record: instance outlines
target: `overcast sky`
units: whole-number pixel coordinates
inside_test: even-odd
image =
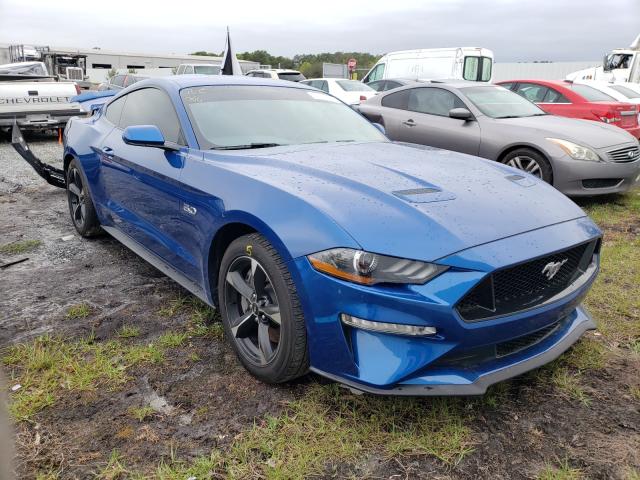
[[[640,0],[440,0],[370,1],[328,0],[313,2],[298,0],[275,1],[257,0],[183,0],[175,1],[119,0],[97,1],[75,0],[0,0],[0,42],[111,49],[135,52],[162,53],[188,53],[198,50],[223,51],[225,26],[229,25],[237,52],[264,49],[275,55],[291,56],[297,53],[312,53],[340,51],[362,51],[377,53],[403,49],[454,46],[482,46],[493,50],[497,61],[521,61],[542,60],[565,61],[598,60],[611,48],[628,46],[640,31]]]

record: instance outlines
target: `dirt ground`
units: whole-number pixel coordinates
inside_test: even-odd
[[[32,478],[50,466],[62,478],[91,478],[105,465],[114,449],[120,452],[131,466],[149,470],[163,458],[178,456],[187,459],[206,454],[216,447],[228,448],[237,436],[269,415],[279,415],[290,401],[304,397],[309,384],[319,380],[312,376],[284,386],[267,386],[253,379],[239,364],[223,339],[191,338],[187,343],[171,351],[167,362],[137,367],[129,373],[132,379],[121,388],[69,393],[61,401],[37,414],[31,421],[18,423],[16,470],[20,478]],[[164,332],[182,329],[187,319],[183,314],[158,315],[171,299],[189,296],[187,292],[108,236],[88,241],[77,236],[69,219],[64,191],[44,184],[4,141],[0,144],[0,245],[23,240],[38,240],[42,244],[25,254],[0,254],[0,263],[28,257],[28,261],[0,270],[0,349],[47,334],[73,339],[95,335],[96,341],[112,339],[123,325],[135,325],[140,328],[139,342],[152,341]],[[445,465],[427,455],[372,458],[328,467],[325,478],[436,478],[485,479],[536,478],[545,465],[568,465],[586,478],[636,479],[640,468],[640,402],[629,394],[629,386],[638,383],[640,364],[637,356],[612,355],[606,366],[583,377],[583,387],[593,399],[589,406],[554,391],[554,387],[531,374],[502,386],[497,407],[477,402],[468,404],[473,413],[470,424],[473,451],[455,466]],[[47,135],[28,138],[35,152],[51,163],[59,162],[61,147]],[[127,412],[148,403],[156,409],[152,420],[142,423]],[[70,319],[67,309],[81,303],[90,305],[89,316]],[[419,400],[428,409],[430,400]],[[201,361],[190,361],[195,353]]]

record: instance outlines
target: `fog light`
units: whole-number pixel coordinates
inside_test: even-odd
[[[364,330],[374,331],[393,334],[413,336],[430,336],[436,334],[436,328],[429,326],[421,326],[409,325],[371,321],[354,317],[350,315],[342,313],[341,316],[341,320],[344,324]]]

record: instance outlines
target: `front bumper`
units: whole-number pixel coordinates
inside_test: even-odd
[[[596,326],[580,304],[596,276],[597,267],[581,285],[561,298],[528,310],[472,323],[463,321],[453,306],[490,272],[570,247],[598,237],[601,233],[589,219],[581,218],[472,248],[437,261],[452,268],[424,285],[402,286],[361,286],[333,278],[315,271],[304,256],[295,260],[294,275],[307,320],[311,370],[361,391],[398,395],[462,395],[481,394],[491,384],[520,374],[550,361],[562,353],[586,331]],[[345,326],[339,321],[341,313],[373,321],[435,327],[438,334],[428,337],[411,337],[363,330]],[[548,335],[526,347],[500,357],[484,357],[468,362],[458,360],[473,352],[492,348],[550,328],[554,329]]]
[[[597,328],[591,317],[581,305],[575,311],[569,325],[559,333],[546,341],[533,352],[528,352],[528,357],[516,362],[509,361],[502,365],[496,365],[493,370],[475,375],[468,372],[443,375],[430,375],[413,379],[409,382],[399,384],[389,389],[379,388],[348,380],[311,367],[314,372],[343,384],[357,391],[382,395],[419,396],[483,395],[488,387],[494,384],[514,377],[540,367],[556,359],[576,342],[585,332]]]
[[[572,159],[565,154],[561,157],[551,159],[554,177],[554,187],[569,196],[591,196],[620,193],[624,193],[634,186],[640,179],[640,160],[626,163],[619,163],[607,161],[599,162],[582,161]]]

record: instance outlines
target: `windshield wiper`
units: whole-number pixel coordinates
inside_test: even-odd
[[[521,118],[521,116],[519,115],[506,115],[508,116],[504,116],[494,117],[497,119],[502,119],[517,118]]]
[[[253,142],[255,143],[237,145],[227,146],[218,146],[210,148],[213,150],[233,150],[252,149],[273,147],[285,145],[283,144],[275,143],[259,142]]]

